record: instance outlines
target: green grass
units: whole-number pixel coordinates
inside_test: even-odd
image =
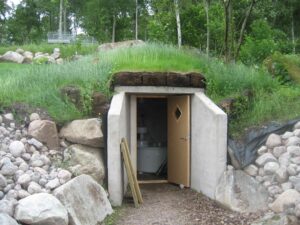
[[[72,56],[77,52],[78,54],[85,55],[91,54],[96,52],[97,46],[98,45],[91,45],[93,44],[88,45],[74,44],[67,44],[69,45],[63,44],[49,44],[45,43],[43,44],[38,44],[40,45],[32,44],[25,45],[19,46],[0,46],[0,55],[4,54],[6,52],[11,50],[14,51],[19,48],[20,48],[26,51],[30,51],[34,53],[39,52],[47,53],[51,54],[53,51],[53,49],[57,47],[60,48],[62,57],[64,58],[68,58]]]
[[[207,95],[217,103],[223,99],[239,95],[247,89],[251,90],[254,94],[253,102],[250,108],[237,118],[230,122],[230,134],[241,134],[244,128],[265,123],[274,120],[282,121],[299,117],[300,113],[300,89],[299,85],[282,86],[277,80],[272,78],[263,68],[248,67],[242,64],[225,64],[216,59],[193,53],[184,49],[180,50],[175,47],[161,44],[146,44],[148,45],[124,49],[119,49],[88,56],[79,61],[67,63],[63,65],[30,65],[0,64],[0,105],[8,106],[15,102],[24,102],[34,106],[46,109],[53,118],[59,122],[63,122],[87,116],[89,112],[91,103],[90,94],[95,90],[104,92],[107,96],[111,96],[108,83],[113,73],[119,71],[175,71],[186,72],[195,71],[203,73],[207,79]],[[81,89],[86,107],[81,112],[60,96],[59,89],[66,85],[76,85]]]

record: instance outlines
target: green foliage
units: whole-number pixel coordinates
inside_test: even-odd
[[[249,64],[253,64],[262,62],[265,58],[272,54],[274,51],[278,50],[278,48],[277,44],[274,39],[273,35],[274,33],[272,29],[269,25],[265,20],[258,20],[253,23],[251,27],[252,29],[251,34],[246,37],[245,44],[242,46],[240,54],[240,58],[244,63]]]
[[[294,81],[300,84],[300,57],[296,55],[284,55],[278,52],[276,52],[276,53],[269,57],[264,61],[264,65],[272,75],[274,77],[278,78],[281,83],[286,83],[292,81]]]

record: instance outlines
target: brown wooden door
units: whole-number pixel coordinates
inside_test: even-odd
[[[174,96],[168,97],[168,181],[172,183],[178,184],[182,184],[186,187],[190,187],[190,98],[187,94],[183,96]]]

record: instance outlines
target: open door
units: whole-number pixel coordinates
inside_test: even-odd
[[[190,96],[185,95],[183,96],[174,96],[168,97],[168,181],[172,183],[184,185],[186,187],[190,187]]]

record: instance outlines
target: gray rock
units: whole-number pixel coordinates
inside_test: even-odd
[[[15,190],[12,189],[8,191],[5,196],[5,199],[11,200],[16,199],[18,198],[18,194],[16,190]]]
[[[89,147],[81,145],[72,145],[64,152],[69,155],[70,160],[63,160],[71,167],[67,168],[73,173],[77,175],[86,174],[92,176],[98,183],[102,184],[105,176],[105,170],[104,161],[102,157],[100,149],[94,148]],[[72,168],[72,167],[76,166],[76,169]]]
[[[252,176],[256,176],[258,173],[258,169],[255,165],[251,164],[245,168],[244,171],[245,172],[249,175]]]
[[[278,194],[282,193],[282,191],[280,187],[275,185],[271,186],[269,186],[268,189],[268,191],[271,196],[276,196],[274,195]]]
[[[290,176],[289,179],[290,183],[291,181],[294,186],[299,183],[300,183],[300,177],[292,176]]]
[[[71,180],[72,175],[69,171],[65,170],[60,170],[57,175],[58,178],[61,184],[63,184],[69,181],[70,180]]]
[[[33,167],[42,167],[44,164],[42,160],[38,159],[36,160],[34,160],[30,162],[30,165]]]
[[[3,225],[18,225],[18,224],[12,217],[5,213],[0,213],[0,224]]]
[[[264,146],[260,147],[257,151],[258,155],[263,155],[261,154],[267,153],[268,150],[266,146]]]
[[[290,161],[295,164],[300,165],[300,156],[292,158],[291,157]]]
[[[43,144],[34,138],[30,138],[32,139],[28,140],[28,144],[32,145],[38,149],[41,149],[43,146]],[[32,151],[31,151],[29,152],[34,152]]]
[[[300,137],[300,129],[295,129],[297,130],[293,130],[295,131],[293,132],[295,136]]]
[[[288,164],[289,166],[291,156],[290,155],[288,152],[286,152],[281,155],[280,156],[278,160],[281,167],[282,166],[288,167]]]
[[[54,149],[59,147],[59,141],[58,134],[57,130],[56,125],[54,122],[47,120],[35,120],[31,122],[28,129],[28,134],[41,142],[46,143],[46,144],[50,149]]]
[[[54,194],[62,203],[66,207],[69,214],[71,225],[80,225],[97,224],[102,222],[105,218],[105,217],[113,212],[112,208],[106,194],[105,190],[88,175],[82,175],[73,179],[55,190]],[[84,208],[86,210],[81,210]]]
[[[91,146],[92,147],[102,147],[104,146],[103,139],[103,134],[101,128],[101,122],[98,118],[94,118],[92,119],[80,120],[76,120],[63,127],[60,132],[60,137],[64,138],[73,143]]]
[[[7,185],[7,181],[5,177],[1,174],[0,175],[0,190],[6,187]]]
[[[32,195],[20,200],[16,208],[14,216],[17,220],[21,222],[26,224],[37,225],[45,224],[46,225],[68,225],[68,215],[67,211],[63,205],[61,204],[59,200],[52,195],[45,193],[40,193],[38,194]]]
[[[281,156],[279,155],[282,155],[285,151],[286,153],[286,148],[283,146],[277,146],[279,147],[275,147],[273,150],[273,155],[278,158]]]
[[[298,122],[294,125],[294,129],[300,129],[300,121]]]
[[[14,119],[14,115],[12,113],[8,113],[3,115],[4,119],[11,121],[15,120]]]
[[[282,135],[282,139],[287,139],[295,135],[294,134],[293,132],[286,131],[288,132],[286,132]]]
[[[1,169],[0,172],[0,173],[4,175],[11,176],[15,174],[15,173],[18,169],[19,168],[12,163],[10,162],[5,164],[4,164]]]
[[[298,137],[292,137],[288,138],[288,142],[287,140],[286,146],[299,146],[300,144],[300,138]]]
[[[271,134],[271,136],[270,134],[266,142],[266,146],[271,149],[277,146],[280,146],[282,142],[281,141],[281,137],[279,135],[275,134]]]
[[[35,113],[32,113],[30,116],[30,120],[31,122],[35,120],[40,120],[40,118],[39,114]]]
[[[264,165],[264,170],[266,175],[271,175],[275,173],[279,168],[279,164],[276,162],[269,162]]]
[[[287,152],[289,152],[289,153],[292,157],[299,156],[300,156],[300,147],[298,146],[291,146],[287,147]]]
[[[23,186],[29,184],[29,183],[31,180],[31,178],[29,174],[24,174],[22,175],[18,178],[17,183]]]
[[[18,191],[18,198],[21,199],[25,198],[31,195],[26,191],[22,189]]]
[[[277,171],[276,169],[275,175],[276,179],[279,183],[283,183],[287,181],[289,177],[289,175],[287,171],[286,167],[280,167]]]
[[[300,217],[300,203],[298,203],[295,208],[295,214],[299,219]]]
[[[292,189],[293,188],[293,184],[290,182],[285,182],[287,183],[282,183],[281,186],[282,190],[285,191],[289,189]]]
[[[20,164],[19,169],[20,170],[24,171],[24,172],[28,170],[29,168],[28,164],[24,162]]]
[[[31,182],[29,185],[27,191],[28,189],[28,193],[33,194],[35,194],[43,192],[43,191],[40,185],[35,182]]]
[[[5,213],[9,215],[9,216],[13,216],[14,212],[15,206],[17,203],[18,202],[14,199],[8,200],[9,199],[4,199],[0,201],[0,213]]]
[[[266,189],[261,185],[253,178],[241,171],[235,171],[229,170],[224,173],[217,187],[215,196],[218,202],[235,211],[244,212],[254,212],[265,209],[267,206],[268,193]]]
[[[266,153],[262,155],[257,158],[255,162],[257,165],[261,167],[265,165],[266,163],[271,162],[277,162],[276,158],[270,153]]]
[[[298,198],[299,200],[300,196],[300,193],[293,189],[288,189],[278,196],[278,197],[270,206],[271,209],[275,212],[279,213],[284,211],[284,208],[286,205],[295,204]]]
[[[58,178],[56,178],[54,179],[49,181],[45,186],[46,188],[52,190],[60,186],[60,183]]]

